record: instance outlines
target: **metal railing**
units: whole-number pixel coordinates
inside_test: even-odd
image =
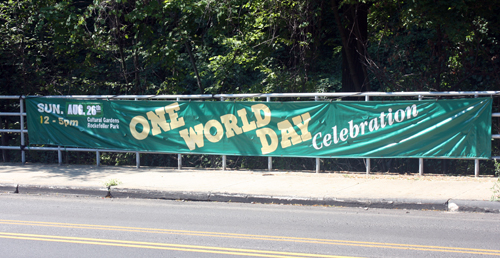
[[[159,100],[170,100],[174,99],[178,101],[184,99],[213,99],[223,101],[227,99],[244,98],[265,98],[267,102],[271,102],[271,98],[309,98],[319,102],[321,97],[326,98],[350,98],[354,97],[363,98],[364,96],[365,101],[370,101],[370,97],[414,97],[421,101],[425,97],[460,97],[471,96],[475,97],[484,96],[500,96],[500,91],[456,91],[454,92],[356,92],[312,93],[259,93],[237,94],[216,94],[186,95],[69,95],[43,96],[47,98],[95,99],[129,99],[138,100],[142,99]],[[19,133],[21,138],[21,146],[0,146],[0,149],[13,150],[20,150],[22,163],[25,164],[26,160],[25,136],[24,134],[29,132],[25,128],[24,118],[26,114],[24,111],[24,102],[25,96],[5,96],[0,96],[0,100],[19,100],[20,112],[0,112],[0,116],[20,116],[20,129],[0,129],[0,133]],[[100,156],[102,152],[131,153],[136,153],[136,167],[140,168],[140,153],[157,154],[168,154],[157,152],[144,152],[104,149],[71,148],[57,147],[29,147],[29,150],[58,151],[58,162],[62,165],[62,151],[69,151],[92,152],[96,152],[96,165],[100,166]],[[371,173],[371,162],[370,158],[365,158],[366,174]],[[419,158],[419,176],[424,174],[423,158]],[[474,159],[475,169],[475,176],[479,177],[479,159]],[[321,167],[320,158],[316,158],[316,173],[319,173]],[[178,169],[182,169],[182,154],[178,154]],[[222,170],[226,170],[226,155],[222,155]],[[268,157],[268,170],[272,171],[272,157]],[[492,139],[500,139],[500,134],[492,134]],[[500,117],[500,113],[492,113],[492,117]],[[500,159],[500,156],[495,156],[491,159]]]

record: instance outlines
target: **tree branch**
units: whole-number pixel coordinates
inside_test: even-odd
[[[192,53],[190,44],[188,40],[186,40],[185,43],[186,49],[188,53],[196,76],[197,82],[200,92],[200,94],[203,94],[204,92],[203,86],[202,86],[200,78],[197,67],[195,62],[194,57]]]
[[[358,79],[355,73],[355,70],[352,56],[349,50],[350,50],[348,43],[348,39],[344,29],[341,22],[340,16],[338,10],[337,0],[332,0],[333,10],[338,29],[341,35],[343,50],[346,55],[347,62],[349,67],[349,73],[357,91],[361,91],[361,87]]]

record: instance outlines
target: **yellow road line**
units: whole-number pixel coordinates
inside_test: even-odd
[[[97,230],[126,231],[131,232],[166,234],[187,235],[209,237],[234,238],[242,239],[259,240],[283,242],[295,242],[315,244],[340,245],[351,246],[380,248],[401,249],[427,251],[461,253],[477,254],[496,255],[500,256],[500,250],[453,247],[419,245],[390,243],[370,242],[341,240],[321,239],[278,236],[243,234],[198,231],[178,230],[132,227],[113,226],[103,225],[81,224],[29,221],[9,220],[0,220],[0,224],[6,224],[25,225],[51,227],[88,229]]]
[[[259,257],[276,257],[285,258],[308,257],[318,257],[341,258],[355,258],[353,257],[328,255],[302,253],[266,251],[248,249],[224,248],[205,246],[175,244],[171,244],[148,242],[130,241],[92,238],[70,237],[47,235],[29,234],[0,232],[0,238],[28,240],[43,241],[69,243],[86,244],[125,247],[141,248],[193,252],[221,254],[239,255]]]

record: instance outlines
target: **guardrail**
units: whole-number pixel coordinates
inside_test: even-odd
[[[456,91],[454,92],[368,92],[314,93],[260,93],[238,94],[212,94],[190,95],[69,95],[43,96],[47,98],[97,99],[131,99],[135,100],[144,99],[158,100],[205,99],[216,99],[222,101],[226,99],[237,98],[265,98],[267,102],[271,102],[271,98],[314,98],[315,101],[319,101],[321,97],[326,98],[349,98],[356,97],[360,98],[364,97],[366,101],[370,101],[370,97],[415,97],[421,100],[425,97],[451,97],[472,96],[476,97],[481,96],[500,96],[500,91]],[[21,146],[0,146],[0,149],[15,150],[20,150],[22,163],[25,164],[26,160],[25,134],[29,132],[25,127],[24,117],[26,116],[24,109],[24,102],[25,96],[10,96],[2,95],[0,99],[19,100],[20,112],[0,112],[0,116],[20,116],[20,129],[0,129],[0,133],[19,133],[21,138]],[[62,165],[62,151],[73,151],[96,152],[96,165],[100,166],[100,154],[103,152],[132,153],[136,153],[136,167],[140,168],[140,153],[154,154],[157,152],[138,152],[119,150],[76,148],[66,148],[60,146],[56,147],[29,147],[28,150],[58,151],[58,163]],[[423,158],[419,158],[419,175],[424,175]],[[371,172],[370,158],[366,158],[366,175]],[[475,158],[475,176],[479,177],[479,160]],[[182,154],[178,154],[178,169],[182,169]],[[226,170],[226,156],[222,155],[222,170]],[[316,173],[320,172],[320,158],[316,158]],[[272,158],[268,156],[268,170],[272,170]],[[500,139],[500,134],[492,134],[492,139]],[[500,117],[500,113],[492,113],[492,117]],[[500,156],[495,156],[491,159],[500,159]]]

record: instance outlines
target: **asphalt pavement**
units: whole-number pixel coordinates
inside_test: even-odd
[[[105,197],[107,193],[105,183],[115,179],[121,183],[111,188],[111,193],[114,198],[141,198],[192,201],[209,201],[288,204],[301,205],[323,205],[370,208],[417,209],[456,211],[489,212],[500,213],[500,202],[490,202],[493,193],[492,188],[499,178],[488,176],[473,177],[467,176],[428,175],[421,176],[384,173],[375,173],[368,175],[364,173],[315,173],[311,171],[255,171],[202,169],[186,168],[180,170],[176,168],[111,166],[93,166],[73,165],[0,163],[0,194],[37,194],[93,196]]]

